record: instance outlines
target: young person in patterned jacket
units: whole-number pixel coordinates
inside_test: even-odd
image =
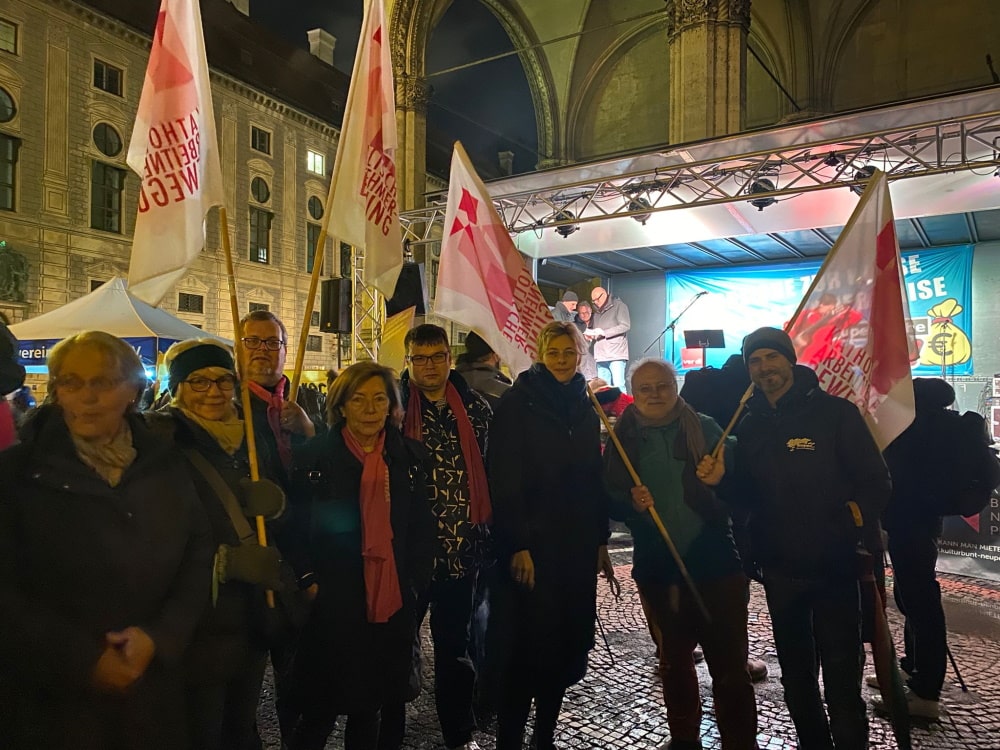
[[[479,749],[472,735],[476,728],[473,707],[476,673],[469,651],[477,579],[481,568],[488,563],[491,509],[484,459],[492,412],[484,397],[468,387],[463,377],[452,369],[451,351],[446,331],[437,325],[423,324],[409,331],[405,338],[407,370],[401,379],[405,435],[422,443],[429,453],[428,494],[438,525],[438,544],[433,582],[417,603],[418,628],[429,608],[435,659],[435,697],[438,716],[446,748]],[[404,717],[403,706],[384,707],[380,748],[386,750],[402,740]]]

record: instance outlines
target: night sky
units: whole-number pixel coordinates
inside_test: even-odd
[[[538,158],[534,110],[524,72],[517,55],[456,72],[436,76],[434,72],[511,50],[512,43],[490,11],[474,0],[459,0],[452,4],[433,33],[427,53],[428,78],[432,91],[428,114],[428,129],[439,140],[460,139],[478,165],[491,165],[497,171],[497,152],[504,150],[514,151],[514,173],[533,170]],[[362,0],[250,0],[251,17],[298,45],[307,48],[306,32],[313,28],[324,28],[336,37],[333,66],[349,74],[352,69],[361,24]]]

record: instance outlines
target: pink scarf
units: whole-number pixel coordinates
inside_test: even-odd
[[[456,417],[461,447],[469,479],[470,505],[470,521],[474,524],[483,524],[491,522],[492,510],[487,479],[482,454],[475,433],[460,395],[454,385],[449,382],[445,392],[448,405]],[[405,415],[404,432],[405,436],[423,443],[422,426],[422,412],[420,391],[411,381],[409,388],[409,407]]]
[[[268,424],[275,438],[281,462],[287,471],[292,465],[292,454],[290,433],[281,428],[281,412],[285,401],[283,395],[287,380],[283,375],[272,392],[255,382],[248,380],[249,387],[252,394],[256,396],[267,404],[267,418]]]
[[[356,438],[345,426],[341,431],[348,449],[363,465],[360,488],[360,499],[362,530],[362,550],[368,621],[374,623],[384,623],[402,607],[402,599],[392,545],[393,533],[391,523],[388,467],[383,457],[385,432],[381,432],[372,453],[366,453]]]

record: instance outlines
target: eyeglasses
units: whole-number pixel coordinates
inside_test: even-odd
[[[645,397],[653,396],[657,394],[670,392],[676,389],[676,383],[661,382],[656,384],[644,384],[635,388],[635,393]]]
[[[431,355],[419,355],[407,356],[406,359],[415,366],[420,367],[424,366],[430,362],[437,365],[445,362],[449,358],[449,353],[444,351],[440,352],[437,352]]]
[[[247,349],[255,350],[263,347],[270,351],[278,351],[286,342],[277,338],[273,338],[263,339],[259,337],[244,337],[240,339]]]
[[[220,391],[226,392],[233,391],[236,385],[236,380],[234,376],[230,375],[224,375],[214,379],[203,377],[195,377],[182,381],[190,387],[194,392],[208,392],[213,384],[217,385]]]
[[[123,382],[126,378],[98,377],[86,381],[76,376],[69,375],[62,377],[57,377],[54,381],[55,386],[62,391],[69,393],[75,393],[87,387],[96,392],[100,393],[104,393],[114,389]]]

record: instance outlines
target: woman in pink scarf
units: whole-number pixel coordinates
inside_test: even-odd
[[[308,508],[299,508],[293,521],[319,588],[311,618],[302,635],[292,678],[297,701],[303,713],[289,744],[292,750],[322,750],[339,716],[346,716],[345,750],[376,750],[381,705],[388,702],[403,702],[408,690],[414,633],[415,592],[428,584],[432,570],[436,528],[425,493],[424,448],[400,434],[401,399],[391,370],[371,361],[350,366],[334,382],[327,397],[328,432],[307,444],[295,457],[295,476],[309,498]]]

